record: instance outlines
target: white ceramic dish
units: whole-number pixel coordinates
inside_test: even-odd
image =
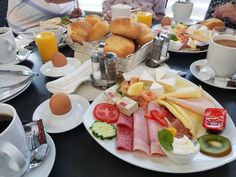
[[[95,120],[93,113],[94,108],[97,104],[105,101],[102,95],[96,98],[84,115],[83,118],[83,122],[87,130],[97,143],[99,143],[102,147],[115,156],[131,164],[147,169],[155,171],[170,173],[190,173],[203,171],[215,168],[226,164],[236,159],[236,136],[235,138],[236,130],[235,126],[228,114],[227,119],[226,128],[222,134],[224,136],[228,137],[232,144],[232,152],[228,155],[224,157],[220,158],[216,158],[210,157],[200,153],[194,158],[194,160],[187,164],[180,165],[176,164],[169,159],[165,156],[148,156],[145,154],[138,152],[130,152],[120,151],[116,150],[116,143],[115,139],[106,141],[95,138],[89,128]],[[204,92],[205,95],[215,103],[219,107],[223,107],[212,97],[208,93]],[[185,79],[178,76],[174,76],[181,79]],[[194,85],[194,84],[186,80],[188,82]],[[172,73],[167,73],[170,75]]]
[[[48,156],[42,164],[38,167],[31,170],[24,175],[22,176],[25,177],[48,177],[51,171],[55,160],[56,152],[55,146],[53,141],[51,137],[47,134],[46,133],[47,143],[49,146],[49,154]]]
[[[30,55],[30,51],[29,50],[24,48],[20,48],[20,50],[19,48],[16,55],[16,59],[12,62],[7,64],[1,64],[4,65],[13,65],[21,63],[21,62],[26,60],[29,56]]]
[[[79,68],[81,65],[81,63],[78,59],[74,58],[67,57],[67,61],[68,61],[67,65],[66,65],[62,67],[54,67],[52,63],[52,61],[49,61],[45,63],[45,64],[41,66],[40,71],[40,72],[46,76],[53,77],[60,77],[68,74]]]
[[[49,99],[40,104],[33,114],[33,121],[40,119],[42,118],[45,129],[46,132],[51,133],[59,133],[63,132],[68,131],[78,126],[82,123],[82,117],[85,112],[88,108],[89,106],[89,102],[83,97],[79,95],[71,94],[69,96],[71,100],[72,104],[72,110],[64,115],[62,115],[58,116],[51,113],[51,111],[49,107]]]
[[[30,86],[32,79],[30,79],[29,82],[25,83],[18,87],[13,89],[0,89],[0,102],[5,102],[10,100],[11,99],[16,97],[17,96]],[[0,86],[5,86],[13,84],[16,84],[26,79],[28,77],[26,76],[17,76],[7,75],[3,74],[5,75],[0,75]],[[0,65],[0,69],[5,70],[11,70],[28,71],[33,71],[25,66],[15,65]]]
[[[236,87],[228,87],[222,84],[215,84],[215,83],[214,79],[206,80],[202,80],[200,76],[199,78],[199,72],[196,68],[196,66],[203,66],[207,65],[207,60],[205,59],[201,60],[198,60],[194,62],[190,65],[190,70],[191,72],[194,76],[195,77],[201,81],[209,85],[220,88],[225,89],[236,90]]]

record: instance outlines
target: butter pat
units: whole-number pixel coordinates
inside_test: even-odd
[[[105,98],[106,102],[114,105],[115,103],[121,99],[122,99],[122,97],[117,91],[117,90],[119,87],[119,85],[117,84],[109,88],[104,91],[105,95]]]
[[[141,76],[140,79],[140,81],[144,83],[145,86],[151,86],[154,81],[153,77],[148,73],[149,72],[144,71]]]
[[[129,116],[134,113],[137,109],[138,111],[138,103],[135,101],[127,97],[123,97],[122,99],[116,102],[116,106],[120,111],[121,112],[126,115]]]
[[[161,96],[165,94],[164,87],[161,85],[155,82],[153,82],[150,88],[150,92],[151,90],[157,97]]]
[[[166,75],[167,71],[163,69],[159,68],[156,68],[155,71],[156,77],[156,81],[160,80],[161,79]]]
[[[172,92],[176,90],[176,80],[173,76],[172,78],[164,79],[159,80],[158,83],[164,86],[165,90],[165,91],[170,92]]]

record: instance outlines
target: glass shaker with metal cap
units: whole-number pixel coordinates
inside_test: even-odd
[[[95,52],[93,53],[92,53],[91,57],[92,73],[91,72],[90,76],[92,80],[92,85],[95,87],[100,87],[101,83],[101,72],[100,67],[99,58],[103,57],[103,53],[101,52]]]
[[[107,52],[105,55],[105,63],[106,69],[107,83],[108,87],[109,87],[115,84],[117,79],[117,65],[116,67],[117,63],[117,55],[115,53],[111,52]]]
[[[164,41],[163,38],[162,38],[158,36],[154,38],[152,46],[152,50],[148,60],[146,61],[146,65],[150,67],[158,67],[160,65],[161,53]]]

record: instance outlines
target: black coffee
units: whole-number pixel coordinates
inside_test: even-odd
[[[0,133],[1,133],[8,127],[11,122],[13,118],[11,115],[4,114],[0,114]]]

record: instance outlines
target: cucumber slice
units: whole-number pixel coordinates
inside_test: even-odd
[[[99,121],[95,121],[90,128],[91,129],[94,136],[103,140],[106,139],[113,139],[116,135],[116,130],[115,126],[106,122]]]

